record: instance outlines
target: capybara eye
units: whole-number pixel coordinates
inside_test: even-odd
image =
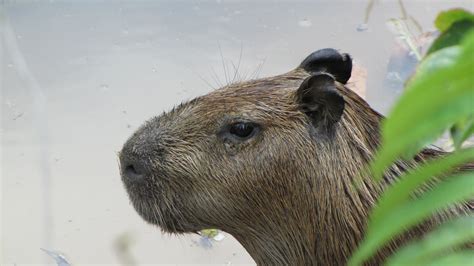
[[[245,139],[252,137],[253,133],[254,135],[255,128],[254,124],[250,123],[241,122],[237,123],[236,123],[230,126],[229,130],[230,134],[231,134],[240,138]]]

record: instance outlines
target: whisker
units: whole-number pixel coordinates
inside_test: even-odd
[[[215,71],[214,68],[211,67],[211,71],[213,75],[213,77],[211,74],[211,76],[214,80],[216,83],[218,87],[223,87],[223,86],[219,78],[219,77]]]
[[[221,58],[222,62],[222,63],[224,74],[226,85],[229,85],[229,81],[227,73],[227,70],[224,58],[223,56],[221,47],[219,42],[218,41],[218,45]]]
[[[236,78],[237,77],[241,62],[243,51],[243,45],[241,41],[241,44],[239,58],[237,66],[237,68],[235,68],[235,66],[232,61],[232,65],[233,65],[235,71],[234,74],[234,76],[232,80],[232,83],[234,83]]]
[[[208,85],[212,90],[215,90],[215,87],[210,84],[210,82],[209,82],[202,76],[196,72],[195,74],[198,75],[198,76],[201,80],[202,81]]]
[[[256,79],[260,73],[261,69],[262,69],[264,64],[266,60],[267,59],[263,59],[257,67],[255,71],[254,71],[250,77],[250,79]]]

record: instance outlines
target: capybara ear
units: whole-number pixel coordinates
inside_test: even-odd
[[[336,50],[331,48],[325,48],[312,53],[307,57],[302,62],[299,67],[305,70],[310,73],[323,72],[329,73],[335,77],[337,81],[341,83],[346,84],[349,79],[351,75],[352,67],[352,59],[349,55],[344,53],[342,54]]]
[[[313,125],[318,128],[322,127],[329,129],[331,126],[339,121],[343,113],[345,104],[344,98],[337,91],[334,77],[332,75],[325,73],[319,73],[309,77],[304,80],[296,92],[296,100],[299,105],[301,111],[307,115],[311,120]]]

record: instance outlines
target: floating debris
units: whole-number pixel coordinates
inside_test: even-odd
[[[202,236],[199,241],[199,245],[205,249],[209,249],[213,247],[212,242],[210,238]]]
[[[205,237],[212,238],[216,236],[219,232],[219,230],[215,229],[205,229],[200,231],[200,235]]]
[[[100,86],[100,90],[103,91],[108,91],[109,90],[109,86],[106,84],[101,84]]]
[[[367,23],[362,23],[358,25],[356,29],[358,32],[363,32],[368,30],[368,28],[369,28]]]
[[[201,246],[207,249],[212,247],[213,244],[212,241],[216,241],[218,242],[222,241],[225,237],[225,236],[222,232],[217,229],[204,229],[199,232],[200,233],[201,237],[199,241],[200,246]]]
[[[301,20],[298,23],[299,26],[302,27],[311,27],[312,25],[312,24],[311,20],[310,20],[306,18]]]
[[[410,30],[407,20],[397,18],[393,18],[393,19],[388,20],[387,25],[394,35],[406,45],[409,50],[416,58],[419,62],[421,60],[422,56],[419,50],[419,45],[417,45],[416,40],[415,42],[416,37]]]
[[[13,121],[14,121],[18,119],[24,115],[24,113],[20,113],[16,115],[13,119]]]
[[[61,253],[60,252],[47,250],[43,248],[40,249],[42,250],[54,259],[58,266],[71,266],[71,265],[67,260],[65,256]]]
[[[388,72],[386,75],[386,80],[388,81],[400,83],[398,82],[404,82],[404,81],[400,75],[400,73],[396,72]]]
[[[387,66],[387,70],[384,82],[384,87],[398,94],[402,92],[406,81],[413,75],[420,60],[432,42],[438,34],[436,31],[420,32],[422,29],[411,19],[394,18],[389,20],[387,23],[388,29],[391,31],[395,38],[395,45],[388,62]]]

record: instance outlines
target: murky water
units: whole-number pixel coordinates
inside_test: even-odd
[[[1,71],[1,218],[2,264],[34,264],[53,263],[53,259],[42,249],[62,251],[72,264],[117,264],[128,261],[143,264],[174,263],[211,264],[243,264],[254,263],[244,249],[230,236],[219,242],[203,243],[199,236],[167,236],[141,220],[130,205],[120,180],[116,153],[129,135],[145,120],[179,103],[233,80],[274,75],[288,71],[298,65],[305,56],[316,49],[332,47],[351,54],[367,76],[367,87],[362,93],[377,110],[386,112],[398,94],[400,86],[416,62],[398,34],[386,24],[390,18],[410,20],[411,30],[418,47],[424,44],[423,34],[433,29],[432,21],[440,10],[452,7],[474,8],[471,1],[406,1],[403,11],[397,1],[376,1],[367,20],[366,15],[367,1],[352,1],[273,2],[267,1],[252,3],[219,1],[199,2],[142,2],[86,1],[49,2],[3,1],[1,23],[2,36]]]

